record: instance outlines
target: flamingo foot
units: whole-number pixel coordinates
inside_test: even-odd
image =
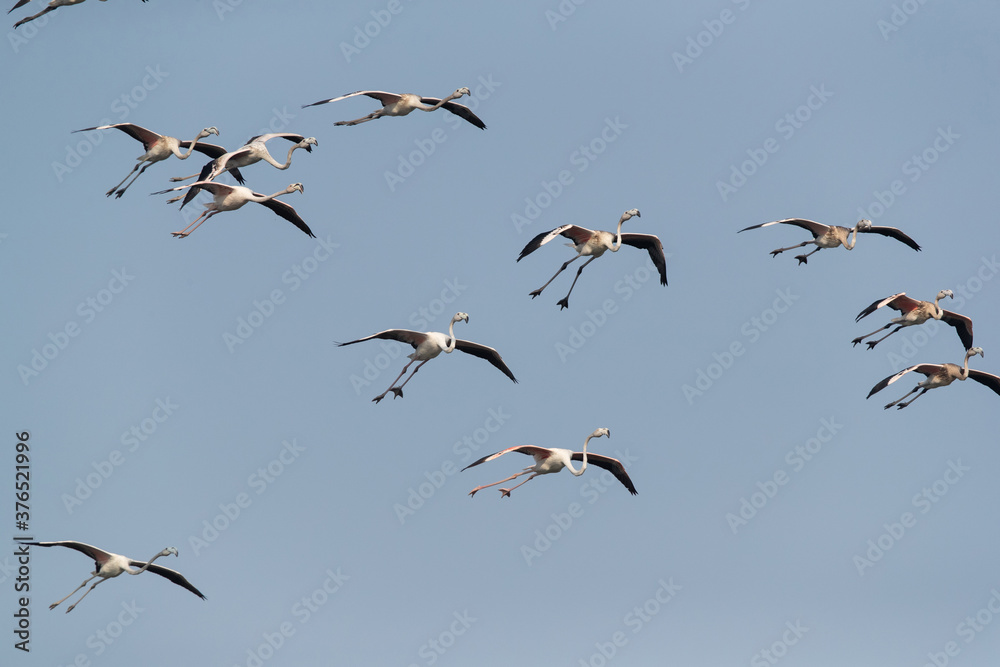
[[[394,401],[395,399],[396,398],[403,397],[403,391],[401,387],[392,387],[387,391],[392,391],[394,394]]]
[[[770,252],[772,256],[772,257],[776,257],[776,256],[785,251],[782,249],[778,249]]]
[[[184,195],[180,195],[170,199],[166,200],[165,204],[166,203],[170,204],[180,200],[183,199]]]
[[[852,340],[852,346],[855,346],[861,342],[863,337],[859,337]]]
[[[533,291],[528,294],[533,298],[531,299],[533,299],[538,296],[542,293],[542,288]]]
[[[49,609],[51,610],[55,608],[60,603],[54,603],[49,605]]]
[[[121,198],[125,192],[125,189],[121,189],[116,192],[116,199],[119,198]]]
[[[806,264],[807,264],[807,255],[801,255],[794,257],[799,261],[799,265]]]
[[[869,341],[865,344],[867,345],[869,350],[874,349],[874,348],[880,341],[875,340],[877,341]]]
[[[502,488],[498,490],[501,492],[501,497],[510,497],[510,493],[512,489],[508,489]]]
[[[174,232],[173,231],[172,236],[179,238],[185,238],[189,235],[188,233],[180,232]]]
[[[66,611],[66,613],[68,613],[72,611],[75,607],[76,605],[74,602],[74,604],[68,607]]]
[[[568,297],[558,300],[557,305],[561,306],[560,307],[560,310],[567,308],[568,308]]]

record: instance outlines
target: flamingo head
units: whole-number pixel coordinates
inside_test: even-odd
[[[858,231],[865,232],[871,229],[872,225],[872,221],[868,219],[862,219],[856,224],[855,229]]]
[[[200,133],[200,137],[206,137],[212,135],[221,136],[219,131],[216,126],[211,126],[203,129]]]
[[[985,357],[983,348],[979,347],[975,347],[969,349],[967,353],[967,357],[970,358],[973,356],[977,355]]]
[[[463,312],[459,312],[455,314],[451,322],[465,321],[467,324],[469,321],[469,315]]]
[[[299,191],[300,193],[304,193],[304,186],[300,183],[294,183],[289,185],[286,189],[286,193],[291,193],[295,191]]]
[[[622,216],[622,221],[628,220],[632,217],[642,217],[638,209],[633,208],[624,212]]]
[[[954,297],[952,290],[942,290],[938,293],[937,297],[939,300],[943,298],[948,297],[953,299]]]
[[[453,93],[454,98],[459,98],[463,96],[471,96],[471,90],[467,87],[463,87],[456,90],[454,94]]]
[[[298,147],[303,148],[307,150],[307,152],[311,152],[311,146],[315,145],[318,146],[318,142],[315,137],[308,137],[303,140],[297,144]]]
[[[609,428],[602,427],[597,429],[592,433],[592,437],[599,437],[604,436],[610,438],[611,433]]]
[[[179,552],[176,548],[171,546],[166,548],[160,552],[159,556],[166,556],[170,555],[179,556]]]

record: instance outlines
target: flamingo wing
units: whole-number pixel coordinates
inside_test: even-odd
[[[904,312],[901,308],[891,304],[896,300],[902,298],[907,302],[915,305],[907,309],[907,312],[920,303],[916,300],[905,298],[905,293],[898,293],[883,299],[878,299],[861,311],[856,318],[857,322],[874,312],[879,308],[888,305],[897,310]]]
[[[485,130],[486,126],[484,122],[474,114],[470,108],[464,105],[448,101],[440,107],[460,117],[479,128]],[[442,98],[421,97],[421,102],[425,104],[434,105],[438,104]]]
[[[315,238],[314,234],[308,226],[297,213],[291,205],[277,198],[258,203],[268,208],[284,219],[290,222],[310,237]]]
[[[394,330],[385,330],[363,338],[343,343],[337,343],[338,346],[345,346],[374,339],[379,339],[394,340],[406,343],[410,345],[415,349],[427,339],[427,333],[407,330],[392,329]]]
[[[950,311],[944,310],[941,320],[954,327],[963,344],[967,350],[973,347],[973,327],[971,319],[965,316]]]
[[[147,571],[157,574],[190,591],[202,599],[207,598],[181,574],[174,570],[155,564],[148,565]],[[131,560],[128,562],[131,566],[140,568],[146,565],[146,562]]]
[[[536,462],[543,461],[552,455],[552,450],[542,447],[526,445],[512,447],[487,455],[463,468],[463,471],[467,469],[478,465],[485,462],[493,460],[509,452],[518,452],[535,457]]]
[[[805,219],[784,219],[755,225],[742,229],[737,233],[754,229],[761,228],[777,224],[787,224],[797,226],[807,230],[817,238],[825,234],[830,230],[829,226],[813,221]]]
[[[141,142],[146,150],[148,151],[153,144],[161,138],[161,135],[140,126],[130,123],[121,123],[81,129],[73,132],[82,132],[94,130],[113,129],[118,129],[133,138]]]
[[[456,339],[456,348],[464,352],[488,361],[507,376],[514,382],[518,383],[513,374],[502,359],[499,353],[493,348],[466,340]]]
[[[666,264],[662,243],[657,236],[648,234],[628,233],[621,235],[622,243],[635,247],[647,250],[650,258],[659,272],[661,285],[667,285]]]
[[[943,366],[939,364],[918,364],[905,369],[885,378],[873,387],[866,398],[870,397],[910,372],[917,372],[927,376],[933,375],[941,370]]]
[[[583,243],[590,239],[594,233],[592,230],[573,225],[565,225],[549,231],[540,233],[531,240],[522,250],[516,261],[519,261],[553,239],[561,235],[572,240],[577,244]]]
[[[360,95],[368,96],[381,102],[383,106],[389,105],[401,99],[401,95],[382,91],[356,91],[341,96],[319,101],[305,105],[302,108],[334,102]]]
[[[883,226],[873,226],[866,229],[858,229],[858,233],[874,233],[893,238],[907,245],[916,251],[920,251],[921,247],[911,238],[900,230],[896,228]]]
[[[629,490],[632,495],[637,495],[637,491],[620,461],[614,458],[588,452],[587,457],[588,464],[592,464],[609,471]],[[573,452],[571,456],[572,460],[577,461],[583,461],[583,452]]]
[[[980,371],[970,369],[969,374],[970,378],[990,388],[1000,396],[1000,377]]]
[[[247,140],[246,145],[257,141],[263,143],[265,143],[273,138],[280,138],[285,139],[293,143],[298,143],[304,141],[306,137],[302,135],[293,133],[266,133],[268,134],[257,135]],[[308,153],[312,151],[312,145],[308,145],[304,147]]]
[[[25,544],[44,547],[61,546],[76,550],[86,555],[94,560],[99,566],[111,558],[113,554],[88,544],[75,541],[55,541],[53,542],[25,542]]]

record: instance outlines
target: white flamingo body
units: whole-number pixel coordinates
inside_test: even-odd
[[[529,445],[511,447],[483,457],[469,465],[464,470],[492,460],[510,452],[516,452],[532,456],[536,464],[527,467],[520,472],[497,482],[477,487],[468,493],[472,497],[480,490],[494,486],[527,474],[532,476],[513,487],[499,489],[502,497],[509,497],[513,490],[540,475],[556,473],[566,468],[575,476],[581,476],[587,468],[588,462],[610,471],[634,496],[637,492],[621,463],[617,459],[587,452],[587,448],[591,438],[605,436],[610,438],[610,430],[606,428],[599,428],[587,437],[581,452],[558,448],[547,448]],[[582,461],[580,470],[573,467],[572,461]]]
[[[158,553],[147,562],[136,561],[121,555],[108,552],[84,543],[73,541],[59,541],[55,542],[25,542],[24,544],[43,547],[62,546],[76,550],[92,558],[95,563],[95,569],[91,576],[67,596],[49,606],[51,610],[74,594],[94,578],[101,577],[76,602],[67,608],[66,613],[70,612],[91,591],[100,583],[123,574],[137,575],[147,570],[159,575],[190,591],[202,599],[206,599],[204,595],[197,589],[182,575],[174,570],[153,564],[158,557],[172,555],[179,556],[177,548],[169,547]]]
[[[462,118],[481,129],[486,129],[485,124],[466,106],[451,102],[454,99],[471,94],[469,88],[464,87],[457,90],[446,98],[439,98],[425,97],[413,94],[400,94],[382,91],[359,91],[305,105],[302,108],[330,103],[361,95],[368,96],[381,102],[383,106],[379,109],[364,117],[353,120],[336,122],[335,126],[352,126],[385,116],[405,116],[417,109],[430,112],[443,107],[448,111]]]
[[[885,305],[903,314],[899,317],[892,318],[889,323],[870,333],[852,340],[852,344],[856,345],[866,338],[895,325],[894,329],[880,339],[866,342],[868,349],[872,349],[880,342],[905,327],[919,325],[933,319],[943,321],[954,327],[965,348],[970,349],[973,345],[973,330],[971,318],[945,310],[938,303],[943,298],[954,298],[952,290],[941,290],[933,302],[918,300],[907,297],[904,292],[873,302],[856,317],[857,322]]]
[[[173,233],[174,237],[185,238],[211,217],[221,212],[237,210],[249,202],[256,202],[268,208],[293,224],[310,237],[316,237],[291,205],[275,198],[295,191],[304,192],[302,183],[293,183],[283,190],[270,195],[263,195],[243,186],[231,185],[210,181],[199,181],[191,184],[153,193],[160,194],[185,189],[203,189],[213,194],[214,200],[205,204],[206,211],[204,212],[182,231]]]
[[[456,349],[486,360],[516,383],[516,379],[499,354],[494,348],[469,341],[454,338],[454,326],[457,321],[469,322],[468,313],[459,312],[452,318],[447,335],[439,332],[421,332],[400,329],[386,330],[360,339],[338,344],[338,346],[345,346],[374,339],[382,339],[395,340],[409,344],[415,351],[408,355],[409,361],[386,391],[372,399],[375,403],[380,402],[391,390],[394,394],[394,398],[403,397],[402,388],[408,383],[424,364],[443,353],[451,353]],[[398,387],[394,385],[405,373],[413,362],[420,362],[406,380]]]
[[[219,135],[218,129],[214,126],[205,128],[191,141],[181,141],[174,137],[159,134],[132,123],[120,123],[109,125],[99,126],[73,131],[78,132],[111,129],[116,129],[141,142],[146,152],[137,158],[137,163],[125,178],[118,184],[109,190],[106,195],[116,194],[116,198],[120,198],[132,183],[151,165],[167,159],[172,155],[182,160],[186,159],[196,150],[213,158],[225,154],[225,149],[220,146],[204,143],[198,140],[211,134]],[[119,188],[135,171],[139,171],[126,186]],[[188,149],[182,153],[182,148]]]
[[[766,227],[777,224],[785,224],[797,226],[810,232],[814,238],[793,246],[774,250],[770,254],[775,257],[782,252],[812,244],[817,248],[808,254],[795,256],[800,265],[807,263],[807,258],[824,248],[835,248],[842,245],[848,250],[852,250],[855,245],[858,233],[873,233],[893,238],[904,243],[915,250],[920,251],[920,246],[908,236],[898,229],[884,226],[873,226],[870,220],[862,219],[852,228],[825,225],[814,221],[803,219],[783,219],[746,227],[738,232]]]
[[[50,0],[46,8],[37,14],[27,17],[15,23],[13,27],[16,28],[23,24],[33,20],[60,7],[76,5],[86,0]],[[30,0],[19,0],[8,12],[8,14],[14,10],[30,2]],[[142,0],[144,3],[148,0]],[[101,0],[102,2],[107,0]]]
[[[646,250],[658,271],[661,285],[667,285],[666,264],[662,243],[656,235],[642,234],[622,234],[621,229],[624,222],[632,217],[642,217],[636,208],[624,212],[620,219],[615,234],[599,230],[595,231],[574,225],[565,225],[537,235],[522,249],[517,262],[555,238],[562,236],[571,240],[567,245],[575,249],[578,254],[563,264],[553,277],[541,287],[531,292],[532,299],[536,297],[564,270],[575,260],[584,257],[590,257],[578,270],[567,296],[557,302],[561,309],[568,308],[568,299],[582,271],[593,260],[602,256],[606,251],[617,252],[623,244]]]
[[[980,371],[969,369],[969,358],[977,354],[984,357],[983,349],[978,347],[967,350],[963,367],[953,363],[935,364],[919,364],[912,366],[884,379],[873,387],[867,398],[875,394],[910,372],[915,372],[925,375],[926,379],[919,382],[915,388],[899,399],[884,406],[884,410],[896,405],[898,410],[904,408],[929,390],[950,385],[956,380],[963,381],[970,378],[988,387],[1000,396],[1000,377]],[[907,402],[901,402],[915,392],[919,392],[914,398]]]

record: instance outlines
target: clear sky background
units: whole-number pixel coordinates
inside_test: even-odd
[[[33,549],[31,556],[31,653],[13,649],[14,556],[0,557],[7,656],[18,664],[385,665],[856,665],[993,664],[1000,646],[997,504],[997,396],[973,381],[933,391],[903,411],[881,409],[923,378],[911,375],[866,401],[876,382],[913,362],[962,362],[961,342],[946,325],[905,330],[869,351],[849,341],[889,321],[889,311],[853,320],[873,300],[902,291],[923,300],[954,289],[945,307],[970,316],[985,354],[971,366],[1000,374],[1000,228],[995,220],[1000,9],[993,2],[543,2],[502,4],[224,0],[190,3],[121,1],[63,8],[7,34],[0,106],[6,127],[0,250],[4,451],[4,533],[44,540],[75,539],[141,560],[174,545],[181,555],[158,561],[185,574],[207,601],[150,574],[103,583],[71,615],[46,608],[85,579],[93,564],[70,549]],[[201,206],[178,209],[151,193],[200,168],[202,156],[154,164],[118,201],[103,194],[131,168],[142,146],[121,132],[70,134],[108,121],[133,123],[186,140],[213,124],[227,149],[270,129],[317,137],[282,173],[263,163],[244,170],[248,185],[267,195],[299,181],[306,191],[284,197],[317,234],[313,241],[260,205],[217,215],[184,241],[172,237]],[[514,262],[533,235],[567,223],[612,231],[623,210],[640,209],[624,230],[657,234],[668,253],[669,287],[657,285],[644,253],[627,247],[588,266],[563,312],[556,305],[574,277],[568,270],[534,301],[528,295],[574,254],[559,241]],[[470,313],[455,334],[499,349],[519,384],[468,354],[443,355],[427,364],[397,401],[370,402],[398,373],[410,348],[375,342],[337,348],[334,344],[391,328],[444,331],[456,310]],[[591,450],[626,460],[637,497],[597,468],[537,478],[502,501],[495,489],[466,494],[532,463],[518,453],[457,473],[481,455],[524,443],[577,449],[597,426],[612,429]],[[863,234],[854,250],[823,250],[803,265],[768,251],[809,239],[803,230],[782,226],[736,234],[746,226],[793,216],[852,227],[861,216],[902,229],[924,247],[919,254],[890,238]],[[364,88],[443,97],[465,85],[486,132],[441,111],[336,128],[379,107],[365,97],[302,110],[301,105]],[[29,530],[14,529],[14,447],[21,431],[30,431],[31,487]],[[45,6],[38,1],[7,16],[8,24]],[[268,147],[282,161],[289,145],[275,139]]]

